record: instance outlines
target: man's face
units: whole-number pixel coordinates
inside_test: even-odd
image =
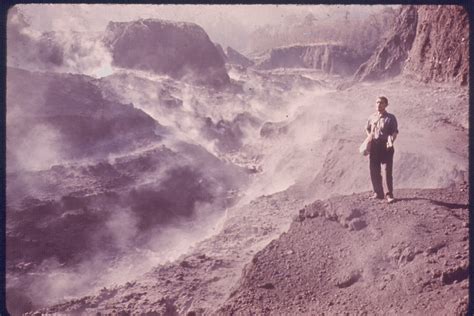
[[[383,100],[379,99],[377,99],[376,104],[376,110],[380,113],[386,112],[385,111],[385,109],[387,105]]]

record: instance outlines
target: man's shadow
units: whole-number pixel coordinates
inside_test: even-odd
[[[394,201],[396,202],[401,201],[408,201],[421,200],[425,200],[430,202],[436,205],[444,207],[451,209],[467,209],[469,208],[469,204],[465,204],[449,203],[435,200],[426,198],[398,198]]]

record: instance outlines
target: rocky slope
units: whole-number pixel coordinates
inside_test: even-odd
[[[397,202],[388,206],[385,201],[368,200],[369,193],[336,197],[323,201],[316,201],[302,208],[288,231],[257,254],[245,268],[242,278],[226,303],[215,313],[220,315],[277,314],[291,315],[304,314],[342,314],[347,313],[385,315],[415,314],[420,315],[463,315],[467,312],[469,263],[468,228],[468,188],[466,184],[445,189],[421,190],[396,190]]]
[[[226,221],[219,232],[214,236],[196,245],[191,252],[172,262],[158,266],[148,273],[128,283],[105,288],[94,294],[43,309],[41,313],[53,313],[76,315],[116,314],[175,315],[199,315],[211,313],[230,296],[232,285],[239,280],[243,265],[250,261],[257,251],[288,228],[291,218],[288,214],[294,214],[303,206],[302,202],[283,192],[269,196],[263,196],[249,203],[229,210]],[[246,220],[242,227],[242,218]],[[32,311],[29,315],[35,315]]]
[[[113,58],[113,64],[120,67],[149,71],[159,74],[165,74],[178,79],[184,78],[193,82],[218,87],[224,86],[229,83],[229,77],[226,71],[224,61],[216,46],[211,42],[207,34],[201,27],[193,23],[175,22],[153,19],[146,19],[130,22],[110,22],[107,27],[104,41],[111,50]]]
[[[267,114],[272,109],[282,111],[278,115],[255,121],[252,115],[237,115],[233,112],[222,115],[227,107],[238,112],[248,109],[234,102],[235,95],[211,94],[208,99],[193,89],[192,95],[198,99],[188,104],[174,85],[144,81],[139,77],[118,75],[101,82],[104,94],[126,103],[130,102],[145,105],[144,97],[163,85],[174,98],[183,100],[183,106],[168,108],[157,94],[148,101],[151,107],[163,109],[161,119],[173,111],[194,109],[201,111],[198,120],[210,115],[211,120],[205,120],[207,136],[218,141],[241,154],[238,158],[255,163],[256,190],[245,191],[242,204],[228,209],[222,229],[212,230],[212,237],[196,245],[194,249],[177,261],[161,265],[162,261],[150,262],[155,271],[142,277],[136,261],[133,266],[134,277],[116,277],[102,292],[90,290],[82,293],[66,292],[71,286],[64,286],[56,297],[62,298],[67,302],[45,309],[52,312],[89,314],[125,311],[136,312],[175,310],[182,314],[191,311],[210,313],[227,300],[239,278],[244,265],[251,261],[255,253],[287,230],[292,217],[310,200],[327,198],[334,194],[347,194],[369,190],[366,158],[357,155],[357,148],[364,135],[362,129],[368,114],[373,112],[374,90],[389,96],[391,110],[400,120],[400,135],[397,140],[395,160],[396,188],[415,186],[420,188],[443,187],[467,179],[468,149],[467,127],[468,95],[464,87],[437,86],[393,80],[376,84],[363,84],[341,91],[329,90],[319,94],[308,94],[327,82],[305,69],[303,73],[273,72],[256,72],[250,69],[246,79],[243,73],[239,80],[245,80],[243,87],[249,88],[247,103],[268,101]],[[34,250],[41,237],[54,244],[49,247],[62,255],[61,237],[47,227],[78,233],[70,223],[90,223],[92,229],[95,221],[112,224],[101,230],[98,237],[112,233],[118,227],[125,235],[117,240],[128,241],[127,228],[141,222],[145,230],[151,231],[158,218],[166,220],[172,208],[178,209],[180,218],[188,218],[187,209],[191,201],[204,202],[211,196],[223,198],[221,206],[225,204],[226,190],[215,191],[218,195],[208,194],[205,189],[235,178],[236,174],[229,173],[225,179],[216,177],[226,168],[212,168],[221,164],[203,151],[186,151],[186,157],[181,157],[183,151],[159,150],[90,165],[85,168],[66,166],[22,177],[25,181],[8,180],[10,191],[20,193],[28,188],[28,194],[41,200],[17,199],[19,206],[9,210],[14,220],[7,236],[12,245],[22,245],[21,249]],[[9,276],[24,274],[35,280],[35,262],[24,254],[15,253]],[[22,287],[8,288],[9,297],[17,297],[24,311],[35,309],[25,305],[31,292],[45,294],[44,286],[39,293],[28,281]],[[246,125],[262,135],[251,137],[260,142],[241,144],[238,140]],[[51,210],[44,221],[25,221],[22,214],[32,214],[44,208]],[[172,161],[188,162],[190,168],[168,169],[170,173],[162,171],[162,164]],[[132,235],[132,246],[143,245],[141,234]],[[97,267],[93,269],[101,277],[110,270]],[[116,258],[108,261],[122,276],[122,268],[115,268]],[[114,223],[112,210],[118,210],[120,217]],[[86,238],[82,238],[86,245],[97,245]],[[419,96],[430,106],[420,106]],[[152,216],[161,204],[156,221]],[[125,218],[126,225],[113,226]],[[172,175],[184,175],[186,179],[179,180]],[[286,191],[269,196],[263,195],[281,190]],[[74,259],[73,253],[66,254],[65,259]],[[131,99],[119,98],[118,91]],[[299,90],[308,83],[310,90]],[[420,123],[425,127],[422,131],[417,128]],[[182,193],[176,188],[184,188],[186,193]],[[49,196],[52,192],[58,192],[58,196]],[[118,198],[120,206],[113,204]],[[43,268],[51,263],[44,261]]]
[[[182,107],[182,100],[172,96],[182,85],[168,78],[163,83],[162,92],[159,84],[135,77],[114,76],[105,81],[81,75],[35,72],[8,67],[7,80],[7,209],[6,250],[7,254],[8,288],[7,304],[14,316],[30,310],[39,304],[48,304],[48,299],[57,295],[77,295],[84,281],[90,284],[86,288],[107,277],[103,265],[119,265],[124,256],[142,256],[140,264],[146,263],[147,251],[168,238],[180,230],[182,222],[193,222],[184,229],[189,233],[202,231],[207,223],[222,215],[222,211],[235,201],[237,191],[247,180],[247,171],[217,158],[197,144],[180,141],[180,135],[174,134],[132,103],[142,103],[130,92],[114,81],[130,86],[135,83],[142,99],[150,84],[156,98],[147,101],[166,112]],[[129,95],[130,99],[125,100],[113,94],[109,84]],[[232,124],[250,124],[244,116],[236,119]],[[65,283],[56,280],[65,276],[69,281]],[[219,129],[224,122],[210,127]],[[82,282],[74,277],[81,274]],[[211,133],[210,138],[221,137]],[[68,284],[64,289],[60,284]]]
[[[179,150],[161,146],[145,151],[87,164],[56,165],[47,170],[32,172],[19,172],[8,174],[6,247],[8,279],[8,295],[7,304],[11,313],[16,315],[48,302],[48,298],[55,295],[58,285],[54,280],[62,275],[69,275],[71,282],[60,290],[62,296],[80,290],[81,284],[72,276],[79,271],[89,290],[97,281],[104,282],[107,277],[106,268],[120,264],[124,257],[135,256],[140,258],[132,273],[139,273],[139,266],[147,261],[146,253],[178,232],[181,223],[196,220],[204,227],[208,217],[221,216],[219,212],[232,204],[236,197],[235,192],[245,178],[239,169],[225,164],[197,146],[181,144]],[[197,224],[186,223],[186,231],[192,232]]]
[[[164,127],[142,111],[129,104],[109,101],[103,97],[93,78],[82,75],[32,72],[8,67],[7,74],[7,102],[8,106],[7,121],[7,160],[10,172],[18,168],[40,167],[44,164],[54,163],[65,159],[102,158],[111,154],[134,150],[139,147],[160,140],[166,132]],[[27,151],[31,155],[23,155]]]
[[[45,304],[51,312],[94,314],[98,311],[108,313],[123,311],[136,312],[175,310],[181,315],[190,311],[211,313],[227,300],[238,281],[244,265],[251,261],[255,253],[288,229],[291,219],[305,203],[328,198],[335,194],[347,194],[369,190],[367,159],[358,155],[357,148],[364,135],[363,126],[368,114],[373,111],[374,91],[389,96],[389,110],[397,115],[400,125],[400,134],[396,144],[394,177],[396,188],[423,188],[444,187],[467,181],[468,151],[468,94],[465,87],[427,84],[394,80],[371,84],[361,83],[343,91],[330,90],[318,95],[306,94],[310,90],[304,90],[302,95],[288,93],[301,89],[296,78],[303,77],[313,82],[311,92],[324,80],[310,80],[316,75],[304,70],[304,75],[264,72],[256,74],[251,70],[252,77],[245,79],[253,84],[247,87],[273,91],[281,84],[281,93],[291,99],[291,105],[298,104],[298,108],[283,107],[285,98],[278,94],[260,95],[258,99],[266,99],[269,105],[268,109],[281,107],[282,114],[265,120],[253,122],[252,116],[242,115],[235,118],[233,114],[227,118],[208,120],[207,135],[213,138],[239,145],[240,158],[249,158],[256,167],[254,175],[256,183],[253,190],[246,191],[241,205],[227,209],[224,224],[213,235],[178,260],[164,265],[155,264],[153,273],[112,283],[102,291],[90,291],[81,295],[73,294],[64,298],[66,302],[60,305]],[[162,191],[171,194],[157,183],[140,186],[133,202],[144,200],[145,210],[142,215],[150,214],[157,197],[159,202]],[[261,142],[240,146],[238,139],[243,126],[256,124]],[[122,174],[121,167],[105,164],[103,170],[111,181]],[[214,106],[206,108],[202,115],[224,110],[225,97]],[[404,205],[411,210],[418,209],[418,200],[404,201]],[[210,168],[203,168],[206,174],[215,163],[203,154],[199,163],[208,162]],[[138,158],[125,175],[133,178],[133,170],[142,164]],[[132,83],[137,79],[119,77],[115,78],[124,84]],[[413,191],[396,190],[397,197],[404,198]],[[379,222],[398,223],[395,218],[382,216]],[[134,92],[118,86],[117,90],[131,97]],[[29,261],[25,260],[14,263],[20,271]],[[368,193],[357,196],[363,207]],[[196,161],[197,153],[189,152],[189,161]],[[195,181],[181,183],[178,186],[197,185]],[[85,177],[91,187],[97,186],[90,179]],[[374,204],[374,207],[387,208],[386,204]],[[159,100],[153,101],[154,107],[160,107]],[[428,106],[421,106],[420,95]],[[130,196],[125,189],[119,196]],[[232,109],[236,109],[236,103],[229,103]],[[269,192],[285,191],[268,196]],[[140,92],[148,91],[143,84]],[[413,194],[420,195],[425,194],[420,190]],[[203,107],[200,103],[196,108],[202,111]],[[132,210],[139,210],[132,202]],[[158,156],[158,162],[167,160]],[[179,97],[177,91],[172,91],[174,96]],[[423,123],[423,131],[417,127]],[[430,199],[451,203],[447,200]],[[145,167],[143,177],[147,179]],[[78,299],[67,300],[72,296]],[[177,206],[183,206],[179,200]]]
[[[468,276],[468,188],[465,183],[445,189],[421,190],[396,190],[397,202],[389,206],[385,201],[368,200],[369,193],[340,196],[302,206],[301,202],[284,193],[259,198],[249,205],[237,208],[219,234],[203,243],[174,263],[163,265],[133,282],[120,286],[104,288],[96,294],[44,309],[41,313],[59,313],[93,315],[98,312],[102,314],[193,315],[215,315],[281,314],[290,315],[355,312],[369,314],[394,314],[406,313],[463,315],[467,308]],[[290,213],[295,217],[289,229],[254,255],[252,250],[269,242],[283,228],[269,224],[277,219],[287,223]],[[242,215],[248,218],[246,231],[242,231],[237,218]],[[240,269],[252,257],[241,274]],[[258,217],[251,212],[259,209]]]
[[[318,69],[330,74],[351,75],[359,67],[363,60],[355,51],[345,46],[336,44],[315,44],[311,45],[295,45],[271,49],[267,57],[260,61],[256,67],[260,69],[285,68],[309,68]]]
[[[453,82],[463,85],[468,84],[469,54],[469,24],[467,11],[461,6],[438,5],[430,6],[403,6],[392,30],[388,33],[385,41],[379,45],[370,59],[359,68],[354,76],[355,80],[373,80],[384,79],[401,74],[425,82]]]

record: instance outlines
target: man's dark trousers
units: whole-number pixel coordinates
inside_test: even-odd
[[[385,163],[385,175],[387,187],[388,190],[387,195],[393,197],[393,179],[392,175],[393,165],[393,159],[394,151],[393,147],[387,149],[387,142],[383,140],[376,139],[372,141],[370,155],[369,154],[370,168],[370,172],[371,180],[374,192],[380,197],[383,198],[384,196],[384,192],[382,184],[381,165]]]

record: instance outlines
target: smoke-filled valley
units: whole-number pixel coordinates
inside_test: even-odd
[[[245,6],[231,14],[232,6],[209,6],[207,14],[202,8],[181,6],[173,16],[172,6],[151,6],[153,14],[143,12],[146,6],[112,6],[110,15],[102,14],[109,6],[73,5],[18,5],[9,10],[7,25],[6,245],[7,307],[12,315],[43,313],[73,314],[182,315],[249,313],[277,313],[342,312],[319,302],[311,311],[276,309],[250,302],[242,308],[253,266],[272,244],[296,225],[293,219],[312,202],[349,195],[368,198],[371,188],[368,159],[358,153],[368,116],[374,112],[377,96],[387,96],[389,103],[388,111],[397,115],[400,132],[395,146],[394,167],[395,196],[418,190],[468,187],[468,56],[469,36],[467,14],[460,6],[268,6],[275,16],[274,24],[269,12],[266,23],[245,19]],[[442,205],[452,205],[459,221],[468,215],[463,198],[455,194]],[[446,301],[464,297],[466,278],[456,276],[455,288]],[[35,15],[43,12],[52,19],[49,26],[42,25]],[[66,21],[69,13],[78,24],[77,29]],[[404,202],[402,212],[411,207],[409,197]],[[444,23],[457,31],[446,33]],[[383,310],[366,308],[370,314]],[[246,10],[264,10],[263,5]],[[327,245],[336,252],[338,245]]]

